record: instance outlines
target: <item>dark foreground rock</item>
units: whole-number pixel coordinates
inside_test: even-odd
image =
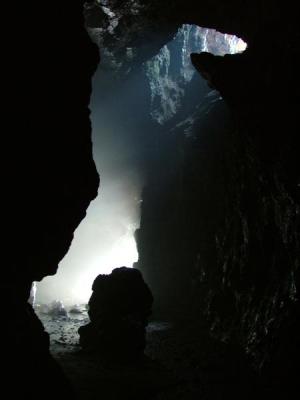
[[[95,280],[92,287],[93,291],[92,295],[89,301],[89,315],[91,322],[87,325],[83,326],[79,329],[80,339],[80,343],[83,349],[90,351],[99,353],[104,359],[112,360],[131,361],[138,360],[143,356],[146,343],[145,338],[145,331],[151,311],[153,299],[150,290],[144,281],[140,271],[130,268],[123,267],[114,269],[110,275],[99,275]]]
[[[78,327],[84,322],[74,318],[68,320],[61,318],[54,320],[43,314],[42,319],[50,334],[52,354],[62,366],[66,375],[70,380],[77,394],[79,399],[126,400],[193,400],[197,399],[206,400],[229,400],[276,399],[251,371],[243,355],[232,346],[213,339],[209,336],[207,326],[203,324],[195,324],[194,320],[180,318],[175,321],[150,321],[146,329],[147,345],[145,349],[145,358],[137,363],[127,364],[103,362],[97,353],[78,351],[77,333]]]
[[[48,4],[44,9],[40,1],[33,0],[29,2],[10,2],[3,4],[3,42],[1,62],[2,150],[6,156],[1,158],[1,170],[3,174],[1,181],[1,206],[2,214],[1,223],[3,235],[2,245],[1,296],[6,304],[1,326],[2,362],[5,386],[0,395],[7,391],[10,398],[40,398],[41,394],[35,387],[48,385],[47,394],[55,396],[68,393],[68,385],[49,352],[48,335],[30,307],[27,303],[33,281],[39,281],[45,276],[55,274],[59,262],[67,252],[73,237],[73,232],[84,217],[89,203],[97,194],[99,179],[92,156],[91,130],[88,107],[91,90],[91,78],[99,58],[97,49],[90,40],[84,26],[82,2],[70,0]]]

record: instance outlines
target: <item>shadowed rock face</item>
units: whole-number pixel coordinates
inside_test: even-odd
[[[299,354],[297,350],[300,327],[298,318],[299,312],[299,170],[296,152],[298,140],[295,128],[298,123],[297,111],[299,103],[299,78],[296,71],[300,67],[295,60],[297,52],[294,42],[297,30],[293,25],[294,35],[289,32],[285,39],[274,40],[277,29],[273,26],[268,33],[267,47],[257,41],[242,55],[215,57],[206,53],[192,55],[193,64],[202,75],[207,77],[211,86],[217,88],[230,106],[235,120],[235,129],[223,144],[222,169],[215,163],[214,179],[217,190],[211,188],[210,196],[199,193],[202,210],[199,214],[212,235],[210,244],[200,243],[195,280],[204,301],[201,306],[215,334],[228,340],[241,343],[257,369],[282,386],[284,380],[293,385]],[[207,163],[201,156],[198,163],[205,169]],[[207,254],[211,262],[206,264]],[[211,180],[210,172],[205,179]]]
[[[115,362],[136,362],[142,360],[146,344],[145,337],[145,331],[152,308],[153,298],[150,289],[144,281],[140,271],[132,268],[121,267],[113,270],[110,275],[98,275],[92,286],[93,292],[89,302],[89,311],[90,323],[79,328],[80,339],[80,343],[83,349],[89,352],[98,354],[100,359]]]
[[[167,178],[162,178],[159,171],[153,168],[143,198],[141,227],[138,233],[139,266],[145,273],[156,298],[160,296],[167,309],[173,309],[175,303],[186,313],[201,315],[209,321],[212,333],[223,340],[241,345],[257,369],[274,381],[274,375],[279,387],[284,387],[283,381],[294,384],[298,358],[299,312],[299,169],[296,152],[298,140],[295,128],[298,124],[299,84],[296,38],[299,32],[291,19],[278,19],[278,26],[289,25],[287,38],[278,38],[280,30],[274,25],[268,26],[269,32],[259,31],[246,52],[238,55],[219,57],[206,53],[192,55],[193,64],[212,87],[218,90],[231,109],[232,121],[230,127],[217,109],[212,112],[210,126],[194,126],[195,140],[184,139],[178,146],[170,139],[172,154],[183,152],[182,158],[166,154],[165,164],[172,163]],[[164,218],[153,220],[150,216],[160,214]]]
[[[115,56],[118,61],[119,43],[134,47],[146,41],[145,30],[151,39],[159,24],[165,32],[174,32],[182,23],[191,23],[238,35],[248,43],[248,50],[243,54],[218,57],[205,53],[191,55],[194,66],[213,88],[218,90],[230,108],[232,116],[229,124],[222,111],[215,106],[205,127],[202,123],[194,124],[192,139],[185,138],[181,131],[176,138],[168,132],[170,139],[157,137],[157,159],[163,159],[162,163],[150,163],[147,183],[143,195],[141,227],[137,233],[138,248],[140,257],[138,265],[150,285],[158,304],[168,310],[181,308],[183,313],[190,312],[209,320],[212,333],[225,341],[240,345],[250,357],[257,370],[292,381],[299,356],[296,351],[299,334],[299,223],[299,171],[297,131],[299,99],[299,27],[295,7],[288,3],[227,1],[197,2],[180,0],[164,4],[139,0],[135,2],[136,13],[130,9],[131,2],[106,1],[118,20],[118,25],[101,39],[112,49],[116,46]],[[142,58],[151,57],[153,50],[147,52],[144,45]]]
[[[242,56],[231,56],[223,59],[206,56],[193,56],[194,65],[222,94],[233,110],[234,126],[221,132],[213,128],[193,142],[179,139],[174,145],[174,154],[184,152],[184,164],[172,161],[169,168],[175,184],[171,187],[154,167],[144,192],[141,229],[138,235],[140,255],[139,267],[147,276],[159,299],[174,299],[173,307],[179,307],[182,299],[196,309],[197,315],[207,317],[215,334],[224,339],[238,342],[253,355],[257,366],[268,365],[279,375],[295,372],[299,334],[299,175],[296,134],[298,122],[299,88],[299,34],[296,11],[288,3],[229,1],[197,2],[190,0],[169,2],[137,0],[134,13],[127,9],[129,2],[112,1],[112,11],[126,15],[108,40],[112,49],[120,37],[125,37],[121,44],[132,46],[148,41],[152,26],[164,29],[163,41],[183,23],[193,23],[238,35],[249,43],[249,50]],[[68,1],[43,4],[37,1],[2,5],[2,14],[6,24],[2,52],[2,127],[2,229],[4,244],[1,291],[6,307],[3,345],[10,350],[6,366],[24,394],[30,392],[36,381],[43,385],[53,376],[49,391],[67,386],[62,374],[49,356],[47,335],[27,304],[31,282],[56,271],[57,265],[68,249],[74,230],[84,216],[86,208],[97,192],[98,177],[92,160],[88,103],[91,88],[90,79],[98,59],[96,48],[90,42],[84,29],[81,2]],[[151,215],[163,215],[164,219],[153,219]],[[145,54],[154,54],[152,46]]]
[[[99,179],[92,156],[91,131],[88,106],[91,89],[91,77],[98,61],[98,50],[91,42],[85,30],[81,2],[68,1],[51,3],[42,6],[41,2],[33,1],[3,5],[3,15],[6,20],[5,41],[2,57],[4,69],[2,91],[3,98],[2,103],[4,118],[2,132],[2,151],[6,156],[2,166],[4,177],[2,184],[2,231],[5,237],[4,255],[6,260],[2,270],[1,293],[6,302],[7,314],[2,332],[6,338],[5,345],[9,350],[8,359],[16,364],[13,370],[22,390],[27,394],[34,381],[46,382],[48,375],[53,375],[54,387],[62,384],[64,379],[48,353],[48,338],[27,302],[32,281],[55,273],[59,262],[66,253],[71,243],[74,231],[84,216],[89,203],[97,194]]]

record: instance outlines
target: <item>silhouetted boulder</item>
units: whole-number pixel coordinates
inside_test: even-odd
[[[145,339],[145,330],[151,311],[153,299],[150,289],[144,281],[141,273],[136,269],[123,267],[114,269],[110,275],[98,275],[92,286],[93,292],[89,302],[89,315],[91,322],[87,325],[83,326],[79,329],[80,343],[85,350],[98,352],[104,359],[119,361],[132,361],[140,359],[143,355],[146,342]]]

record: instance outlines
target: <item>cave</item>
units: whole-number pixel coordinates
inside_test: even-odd
[[[2,331],[6,389],[11,397],[41,398],[40,387],[50,397],[64,396],[68,398],[222,399],[231,398],[291,398],[297,387],[297,365],[299,361],[299,163],[297,159],[299,26],[294,6],[267,2],[215,1],[210,3],[178,0],[168,3],[145,1],[92,0],[43,5],[34,1],[24,4],[5,5],[6,25],[3,96],[5,109],[3,169],[4,173],[3,208],[5,237],[2,288],[4,304]],[[76,303],[87,303],[96,273],[107,273],[124,264],[139,269],[154,295],[153,313],[147,329],[146,357],[142,365],[111,366],[101,363],[97,357],[84,354],[77,346],[75,329],[82,325],[87,315]],[[37,282],[37,302],[59,300],[69,304],[69,314],[46,318],[28,303],[33,282]],[[105,256],[103,246],[109,249]]]

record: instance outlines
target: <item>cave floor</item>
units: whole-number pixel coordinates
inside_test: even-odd
[[[123,399],[152,399],[163,400],[180,399],[184,400],[195,399],[240,399],[253,398],[253,381],[239,357],[231,352],[228,347],[209,338],[204,327],[186,319],[179,322],[159,321],[151,321],[147,329],[147,345],[145,353],[145,359],[137,365],[113,365],[105,364],[95,356],[83,353],[79,347],[77,329],[88,321],[86,314],[79,314],[66,317],[53,317],[46,315],[40,315],[46,329],[50,333],[51,347],[51,353],[61,366],[74,387],[79,399],[89,400],[94,399],[110,400]]]

